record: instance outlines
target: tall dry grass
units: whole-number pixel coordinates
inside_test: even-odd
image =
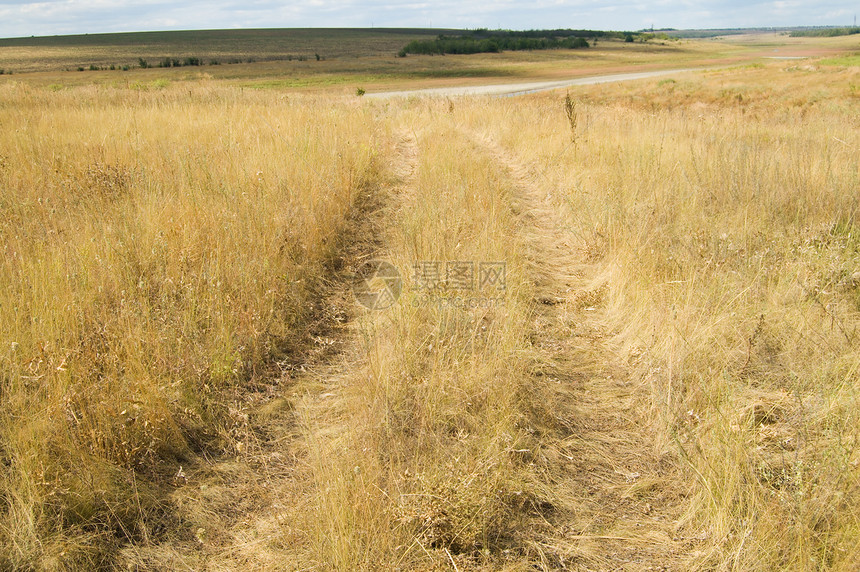
[[[808,569],[852,570],[860,557],[860,465],[858,405],[860,298],[860,114],[853,89],[858,69],[771,64],[656,81],[597,87],[577,92],[575,144],[562,97],[551,95],[471,106],[462,116],[468,127],[487,133],[542,171],[544,187],[563,194],[571,209],[570,227],[595,279],[609,287],[601,315],[612,333],[617,360],[641,386],[660,449],[676,456],[696,488],[678,532],[699,540],[684,565],[691,568],[737,570]]]
[[[858,374],[860,126],[855,89],[857,70],[774,65],[583,89],[570,95],[545,94],[513,99],[367,103],[236,90],[209,84],[45,91],[9,83],[0,92],[0,235],[5,252],[0,277],[0,568],[78,568],[114,564],[112,552],[121,544],[155,546],[175,534],[191,535],[189,542],[164,543],[163,552],[198,549],[196,562],[224,568],[216,542],[190,532],[167,493],[180,465],[202,452],[237,453],[248,419],[248,392],[284,393],[301,438],[286,441],[297,466],[278,469],[296,478],[258,527],[249,513],[241,547],[226,547],[248,567],[343,569],[530,569],[561,564],[565,549],[549,545],[571,503],[589,491],[566,491],[552,447],[575,404],[556,397],[539,375],[542,355],[536,337],[537,297],[562,283],[540,273],[567,259],[529,217],[530,203],[514,170],[482,142],[493,140],[539,176],[532,196],[560,202],[558,228],[582,262],[576,270],[590,286],[580,309],[610,337],[584,356],[580,375],[603,368],[638,386],[636,419],[646,419],[660,453],[683,468],[686,512],[674,528],[691,542],[685,555],[668,555],[665,564],[694,569],[851,569],[858,559]],[[317,323],[327,319],[322,292],[339,264],[345,235],[368,188],[373,190],[376,253],[402,270],[404,291],[399,304],[384,312],[358,313],[346,352],[286,388],[274,388],[281,365],[300,356]],[[475,293],[504,301],[472,309],[428,302],[414,275],[414,262],[505,261],[507,289]],[[575,329],[575,323],[546,326],[543,336]],[[551,367],[580,368],[571,356]]]
[[[192,90],[155,85],[140,90],[84,88],[55,93],[6,83],[0,92],[0,307],[0,464],[0,567],[43,568],[92,566],[106,559],[118,541],[153,541],[174,523],[160,488],[183,460],[199,451],[226,452],[234,446],[232,435],[243,420],[241,402],[250,387],[275,383],[279,364],[301,349],[311,324],[320,318],[318,293],[341,246],[340,235],[363,187],[374,178],[373,128],[368,111],[345,105],[334,112],[327,100],[284,97],[195,85]]]

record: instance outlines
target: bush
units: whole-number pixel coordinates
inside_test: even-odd
[[[141,57],[140,59],[139,57],[138,63],[140,68],[145,69],[149,67],[148,61]]]
[[[364,95],[365,95],[366,91],[363,88],[359,87],[356,90],[356,95],[360,97]]]

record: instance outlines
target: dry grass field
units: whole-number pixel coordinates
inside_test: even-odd
[[[745,61],[755,53],[787,53],[771,39],[718,44],[747,55],[736,67],[510,98],[362,99],[337,87],[310,93],[241,85],[261,78],[168,78],[156,70],[132,71],[136,84],[64,84],[64,75],[14,74],[0,82],[0,535],[0,570],[855,570],[860,557],[860,70],[846,39],[792,39],[785,50],[818,49],[819,59]],[[352,293],[363,264],[373,259],[389,261],[402,277],[400,298],[387,309],[367,310]]]

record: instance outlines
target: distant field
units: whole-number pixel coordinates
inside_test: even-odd
[[[589,38],[591,47],[575,50],[560,49],[468,55],[417,55],[394,57],[409,42],[436,38],[438,34],[463,32],[454,30],[392,29],[289,29],[129,33],[8,39],[0,40],[0,81],[20,81],[55,89],[77,85],[147,88],[175,82],[225,80],[235,86],[253,88],[353,92],[358,86],[369,89],[444,86],[452,82],[494,83],[519,79],[553,79],[595,73],[624,71],[642,66],[661,67],[693,66],[737,61],[758,47],[708,41],[653,39],[647,42],[627,43],[619,39]],[[201,64],[161,68],[165,62]],[[149,67],[142,70],[141,59]]]
[[[411,40],[431,38],[448,30],[400,29],[258,29],[254,30],[219,30],[125,33],[0,39],[0,68],[11,69],[17,72],[59,70],[81,66],[137,65],[141,57],[154,64],[166,57],[180,58],[197,57],[207,63],[213,59],[225,63],[232,59],[264,61],[285,59],[290,56],[336,58],[393,55]]]
[[[633,42],[604,37],[588,38],[591,47],[573,50],[559,49],[464,55],[414,55],[395,57],[409,42],[436,38],[440,34],[458,34],[463,30],[421,29],[264,29],[108,34],[2,39],[0,45],[0,82],[9,80],[57,90],[78,85],[99,85],[108,87],[142,89],[161,88],[176,82],[220,82],[242,88],[341,93],[353,93],[360,87],[369,91],[562,79],[588,75],[666,68],[715,66],[757,61],[770,56],[822,55],[839,57],[860,48],[856,38],[790,38],[782,34],[758,33],[711,39],[670,40],[659,37]],[[162,67],[166,61],[182,67]],[[149,66],[142,70],[141,59]]]

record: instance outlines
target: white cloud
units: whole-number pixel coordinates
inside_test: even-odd
[[[370,27],[424,27],[431,24],[436,27],[500,27],[518,29],[570,27],[604,29],[637,29],[645,26],[689,28],[850,24],[857,5],[847,0],[833,0],[816,3],[803,3],[796,0],[709,0],[702,2],[691,0],[650,0],[635,2],[610,1],[597,4],[592,0],[540,0],[529,2],[502,0],[494,2],[469,0],[413,3],[399,0],[309,0],[303,3],[286,3],[274,0],[228,0],[177,2],[162,0],[45,0],[38,2],[0,0],[0,37],[143,30],[148,29],[193,29],[247,27]]]

